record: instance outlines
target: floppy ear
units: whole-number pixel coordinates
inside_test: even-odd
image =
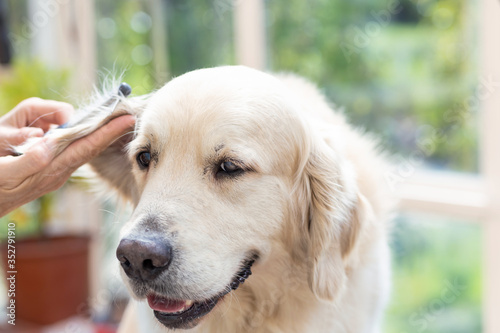
[[[107,148],[99,155],[88,163],[96,175],[119,194],[120,197],[129,201],[134,201],[137,197],[137,189],[135,180],[132,173],[132,166],[127,154],[127,145],[134,137],[134,133],[129,133],[118,139]],[[131,132],[135,131],[132,127]]]
[[[136,183],[132,173],[132,166],[128,156],[127,149],[128,145],[135,137],[135,128],[130,128],[130,131],[115,141],[99,155],[88,163],[95,173],[110,186],[123,198],[129,201],[136,202],[138,195]],[[119,104],[113,115],[117,116],[125,114],[131,114],[136,116],[136,127],[139,125],[141,116],[146,104],[146,96],[127,98],[123,103]]]
[[[358,190],[355,172],[351,164],[347,161],[324,142],[315,142],[312,148],[307,162],[304,168],[302,179],[308,202],[308,231],[309,286],[317,298],[324,300],[333,301],[344,289],[346,281],[346,269],[349,265],[356,249],[358,237],[362,231],[365,214],[368,204]]]

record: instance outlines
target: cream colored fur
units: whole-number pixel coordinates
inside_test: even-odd
[[[253,274],[241,287],[229,294],[189,332],[260,332],[265,333],[378,332],[389,286],[389,257],[387,243],[387,216],[391,203],[383,178],[384,164],[372,140],[347,124],[342,115],[332,109],[314,86],[303,79],[290,75],[271,75],[243,67],[219,67],[190,72],[171,81],[137,106],[123,104],[117,112],[137,114],[139,120],[134,136],[116,143],[91,163],[96,172],[135,206],[134,213],[122,231],[123,236],[155,232],[169,238],[177,254],[168,269],[152,287],[172,298],[203,300],[216,295],[227,287],[247,253],[256,252],[260,256],[252,269]],[[146,291],[132,284],[124,274],[133,298],[120,327],[120,332],[169,332],[154,317],[144,298]],[[250,169],[236,179],[219,179],[213,174],[223,156],[243,163]],[[148,170],[139,170],[135,156],[147,146],[156,156]]]

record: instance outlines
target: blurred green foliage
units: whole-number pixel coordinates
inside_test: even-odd
[[[393,281],[391,302],[387,312],[384,333],[415,333],[419,332],[434,333],[480,333],[482,325],[481,309],[482,297],[482,235],[480,226],[469,221],[453,221],[434,216],[405,214],[397,218],[393,227],[392,243],[393,261]]]
[[[167,13],[170,66],[172,76],[178,76],[188,71],[206,67],[230,64],[234,63],[233,24],[231,13],[232,9],[232,1],[222,0],[217,1],[207,0],[192,1],[178,0],[168,0],[166,9]]]
[[[427,158],[427,163],[434,168],[449,168],[460,171],[477,171],[477,129],[475,121],[476,108],[464,105],[468,98],[474,95],[477,84],[477,50],[475,30],[478,20],[475,4],[471,0],[449,1],[445,0],[405,1],[391,0],[362,1],[322,0],[296,1],[275,0],[267,2],[270,57],[270,67],[278,71],[291,71],[305,76],[316,82],[335,103],[345,108],[347,116],[352,122],[378,134],[384,141],[383,146],[405,156],[421,150]],[[438,132],[438,139],[422,129],[423,125]],[[422,144],[432,140],[431,150],[422,150]],[[451,113],[461,117],[449,117]]]
[[[18,103],[27,98],[36,96],[45,99],[64,100],[68,100],[64,93],[69,93],[69,85],[70,71],[63,69],[50,69],[40,61],[23,59],[16,59],[11,66],[10,70],[0,81],[0,115],[4,114],[14,108]]]
[[[140,25],[140,16],[135,16],[138,13],[142,13],[148,8],[143,1],[117,1],[105,0],[96,2],[97,38],[97,54],[98,66],[101,70],[101,79],[111,76],[119,75],[123,75],[123,80],[131,84],[133,93],[138,95],[148,93],[155,88],[155,73],[152,61],[148,61],[151,56],[151,27],[148,28],[148,22],[142,22],[143,29],[137,29],[135,30],[131,27],[134,16]],[[133,52],[139,63],[133,61]]]
[[[96,3],[98,31],[98,66],[113,72],[123,72],[125,81],[129,82],[132,86],[134,94],[143,94],[162,86],[172,77],[200,68],[234,63],[234,44],[232,40],[232,27],[231,8],[221,4],[217,1],[202,0],[196,1],[167,0],[161,2],[103,0]],[[159,15],[163,21],[155,21],[155,11],[162,11]],[[137,27],[139,18],[143,18],[143,29]],[[166,59],[158,59],[153,56],[162,56]],[[142,58],[138,50],[145,53]],[[153,52],[150,59],[147,52]],[[149,20],[152,26],[148,27]]]

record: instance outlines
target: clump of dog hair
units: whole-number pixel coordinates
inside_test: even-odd
[[[107,123],[116,118],[127,114],[136,115],[142,112],[146,102],[148,95],[126,97],[118,93],[120,84],[118,79],[106,81],[101,90],[95,88],[93,93],[89,100],[78,108],[74,115],[67,123],[62,126],[49,131],[45,135],[55,139],[56,144],[55,148],[55,156],[59,154],[68,146],[75,141],[90,134]],[[43,139],[39,137],[31,138],[21,145],[12,147],[13,155],[21,155],[36,143]]]

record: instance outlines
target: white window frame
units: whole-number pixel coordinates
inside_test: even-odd
[[[495,90],[488,97],[480,101],[481,105],[479,126],[480,144],[480,174],[476,177],[450,173],[426,172],[418,172],[404,181],[397,189],[401,202],[401,210],[440,214],[475,221],[482,226],[484,247],[482,260],[484,280],[483,287],[483,333],[500,333],[500,148],[500,88]],[[265,10],[264,0],[237,1],[234,9],[235,43],[237,63],[263,70],[266,69]],[[497,36],[500,31],[500,2],[496,0],[480,0],[481,9],[480,14],[481,24],[479,28],[480,42],[480,79],[492,79],[496,82],[500,82],[500,43]]]

